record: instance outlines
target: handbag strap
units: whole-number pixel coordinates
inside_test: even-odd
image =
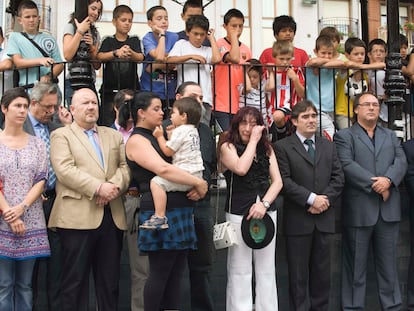
[[[33,39],[29,37],[27,33],[23,32],[20,33],[26,38],[40,51],[43,56],[48,58],[49,57],[51,56],[43,50]]]
[[[216,192],[217,190],[216,199],[216,205],[215,207],[216,211],[215,220],[215,224],[218,224],[218,220],[219,202],[219,196],[220,190],[218,186],[217,185]],[[231,180],[229,194],[229,213],[231,213],[232,194],[233,190],[233,171],[231,174]]]

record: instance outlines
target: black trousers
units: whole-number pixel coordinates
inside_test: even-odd
[[[214,311],[214,305],[211,293],[210,275],[213,265],[215,250],[213,241],[214,209],[209,206],[209,201],[202,200],[197,202],[194,211],[194,217],[195,229],[197,237],[197,250],[190,250],[188,254],[188,263],[191,293],[191,311]]]
[[[114,311],[118,309],[119,286],[120,270],[120,257],[122,246],[122,241],[123,231],[117,228],[114,222],[109,207],[104,207],[104,216],[101,224],[97,229],[89,230],[63,229],[59,227],[58,231],[61,237],[63,261],[62,287],[61,292],[63,311],[87,311],[89,304],[89,279],[90,269],[93,272],[98,310],[103,311]]]
[[[184,270],[186,266],[188,250],[160,250],[148,252],[150,272],[144,289],[144,310],[147,311],[174,310],[180,310],[182,291],[182,283]]]
[[[327,311],[329,306],[330,280],[330,253],[333,234],[320,232],[317,228],[311,234],[298,236],[286,236],[286,242],[289,278],[289,285],[290,311]]]

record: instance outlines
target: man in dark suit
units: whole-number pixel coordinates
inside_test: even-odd
[[[407,172],[405,178],[405,183],[410,200],[409,207],[410,229],[410,257],[408,273],[407,288],[407,311],[414,311],[414,138],[402,144],[407,159],[408,167]]]
[[[72,117],[68,111],[59,107],[58,115],[60,123],[53,122],[52,119],[58,106],[58,88],[55,84],[43,82],[39,82],[33,88],[30,94],[31,99],[28,116],[23,127],[26,132],[32,135],[40,137],[45,143],[47,147],[48,157],[50,149],[50,133],[61,126],[72,122]],[[48,306],[48,310],[60,310],[60,295],[61,257],[59,237],[55,232],[48,230],[48,236],[51,249],[51,257],[39,259],[36,262],[33,273],[33,310],[37,310],[40,306],[39,293],[42,287],[39,283],[40,272],[45,264],[46,274],[46,286]],[[47,224],[50,214],[56,196],[55,189],[55,177],[53,169],[49,160],[49,179],[46,185],[46,188],[43,194],[43,207]]]
[[[382,310],[400,310],[402,301],[400,292],[396,259],[399,230],[399,224],[401,217],[401,205],[398,187],[404,176],[407,168],[407,161],[399,141],[393,131],[382,127],[377,124],[380,110],[379,100],[373,94],[364,93],[355,99],[353,108],[358,121],[350,128],[339,131],[334,137],[339,157],[342,164],[346,180],[343,196],[342,212],[343,232],[342,281],[342,304],[343,310],[365,310],[365,304],[367,260],[371,241],[373,247],[380,301]]]
[[[291,116],[292,123],[296,128],[296,133],[275,143],[275,149],[283,183],[284,212],[283,217],[286,240],[289,280],[290,310],[328,310],[329,304],[330,282],[330,257],[332,236],[335,230],[335,211],[333,207],[342,190],[344,183],[344,177],[334,144],[323,138],[316,136],[317,126],[317,109],[310,101],[305,100],[296,104],[293,108]]]

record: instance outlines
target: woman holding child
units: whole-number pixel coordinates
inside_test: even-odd
[[[153,130],[162,124],[164,114],[160,97],[156,93],[142,92],[136,96],[131,107],[131,114],[136,125],[126,145],[127,160],[133,177],[138,183],[140,193],[142,193],[140,222],[154,213],[154,206],[150,188],[150,181],[155,174],[173,182],[193,186],[193,190],[187,193],[183,192],[168,192],[167,216],[170,221],[168,229],[159,231],[147,230],[140,231],[138,243],[140,250],[148,253],[150,265],[150,273],[145,286],[144,295],[144,307],[145,311],[172,310],[180,310],[181,286],[182,274],[187,263],[187,253],[189,249],[195,249],[196,239],[193,220],[193,202],[204,196],[207,190],[207,184],[203,179],[195,177],[169,163],[169,159],[163,155],[156,138],[152,134]],[[124,105],[121,109],[129,109],[129,105]]]
[[[282,187],[282,181],[274,152],[267,138],[266,132],[262,115],[256,108],[246,106],[240,109],[232,120],[231,126],[226,134],[224,142],[220,147],[220,156],[222,169],[226,178],[228,195],[226,205],[226,219],[232,223],[238,237],[238,243],[228,248],[227,265],[227,286],[226,311],[242,311],[252,310],[252,260],[253,260],[256,288],[255,311],[273,311],[278,309],[275,266],[275,258],[276,240],[275,235],[268,245],[260,249],[252,249],[243,240],[241,230],[243,215],[247,215],[247,219],[262,219],[267,212],[276,226],[276,212],[274,202]]]

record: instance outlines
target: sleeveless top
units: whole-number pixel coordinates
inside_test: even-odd
[[[263,197],[270,185],[270,181],[269,168],[270,164],[269,157],[266,153],[266,151],[258,149],[257,154],[250,167],[246,175],[240,176],[229,170],[225,171],[224,174],[226,178],[227,188],[227,194],[228,192],[225,208],[226,212],[229,212],[230,194],[231,187],[232,187],[231,200],[231,214],[244,215],[256,201],[257,195],[259,195],[260,199]],[[247,146],[244,144],[236,144],[235,146],[239,157],[243,154]],[[273,202],[268,210],[275,210],[275,205]]]
[[[138,246],[140,251],[144,252],[162,250],[173,250],[196,249],[196,237],[193,218],[193,209],[195,202],[188,199],[185,192],[167,192],[167,202],[166,215],[168,219],[169,228],[165,230],[141,230],[138,239]],[[152,177],[156,176],[153,172],[149,171],[127,157],[127,162],[130,168],[133,179],[137,182],[141,195],[139,221],[141,223],[149,218],[154,212],[154,206],[149,184]],[[160,155],[165,160],[170,163],[170,159],[163,154],[156,139],[152,134],[152,130],[136,127],[130,135],[140,135],[149,140],[154,148]]]

